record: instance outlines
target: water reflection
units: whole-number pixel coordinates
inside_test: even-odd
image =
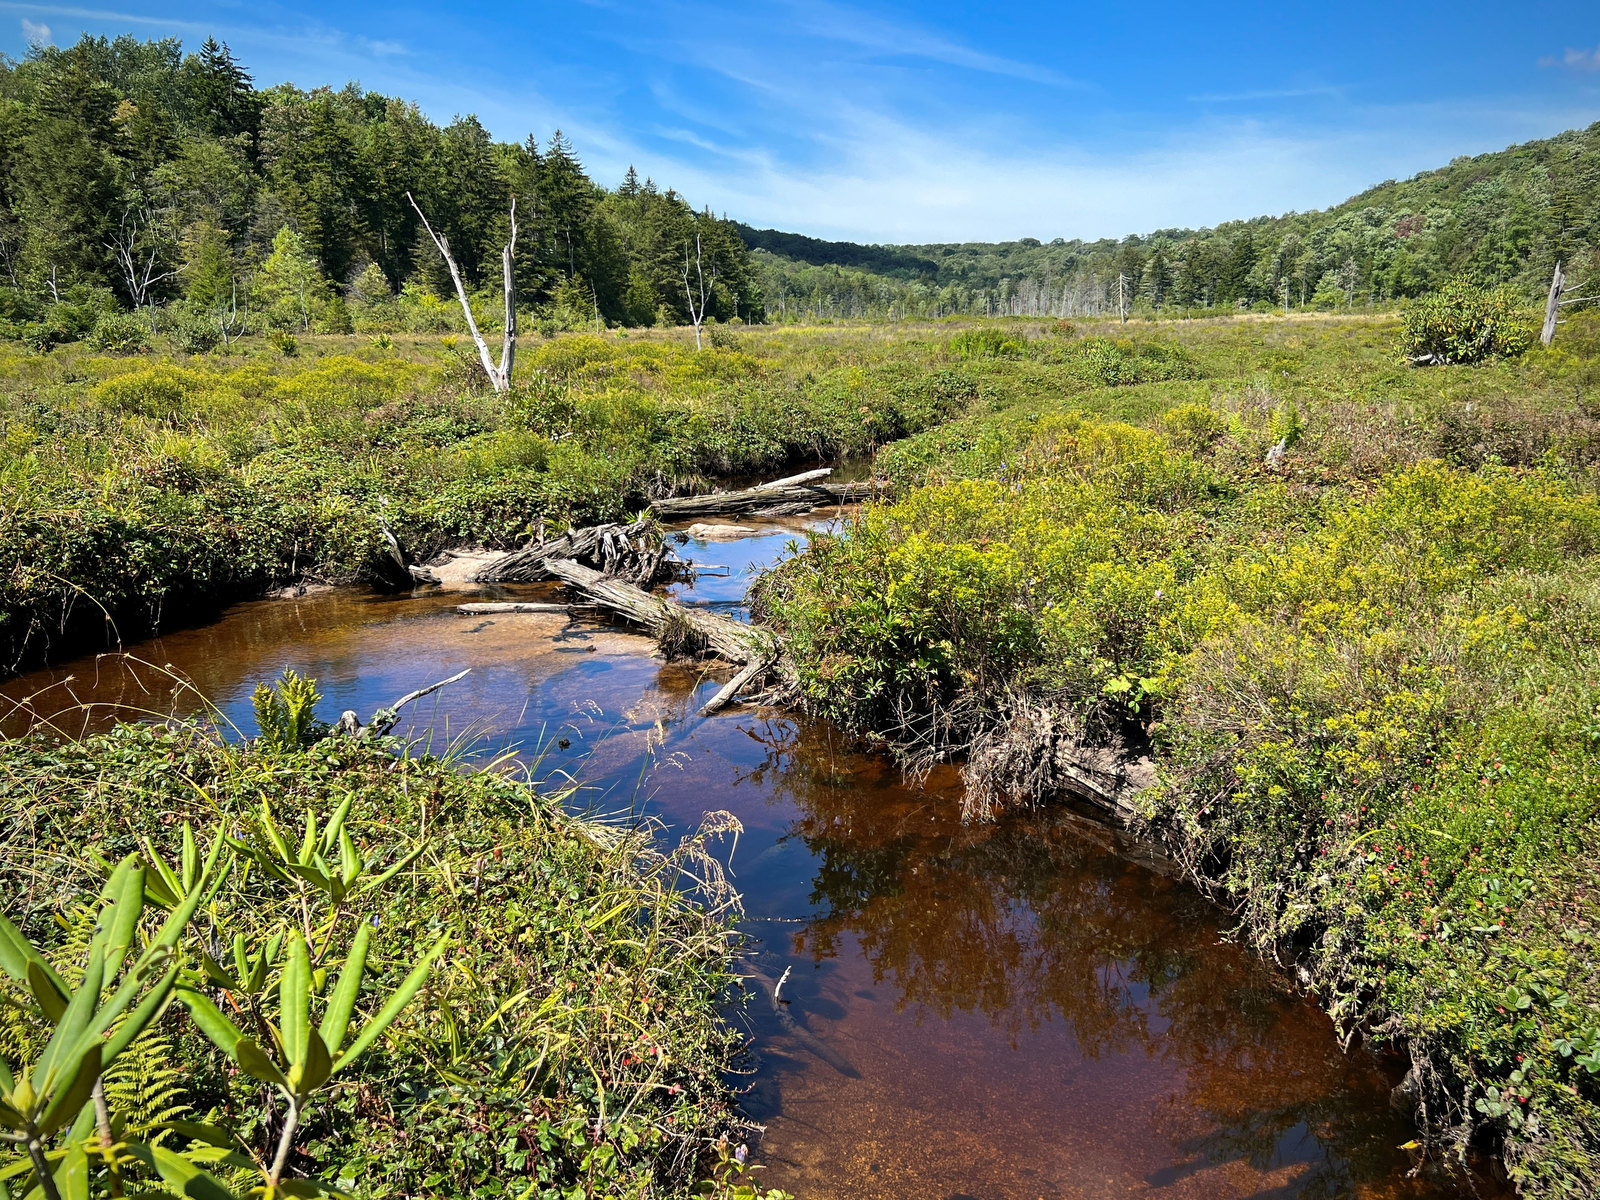
[[[1404,1179],[1408,1156],[1394,1148],[1410,1136],[1386,1104],[1389,1079],[1365,1054],[1341,1054],[1325,1021],[1252,957],[1219,941],[1216,911],[1101,826],[1065,810],[1012,817],[982,828],[961,825],[953,772],[914,793],[883,777],[880,764],[844,753],[825,731],[769,720],[753,730],[765,756],[749,776],[785,793],[797,811],[788,831],[813,857],[809,918],[785,939],[765,930],[768,942],[820,969],[799,979],[793,1007],[859,1064],[862,1086],[787,1064],[769,1072],[755,1092],[756,1104],[782,1116],[764,1148],[783,1157],[782,1178],[812,1194],[873,1195],[896,1174],[871,1130],[917,1137],[944,1148],[916,1151],[921,1182],[947,1171],[954,1181],[995,1134],[1040,1143],[1006,1157],[1035,1163],[983,1195],[1110,1194],[1137,1186],[1195,1195],[1436,1195],[1439,1181]],[[804,1113],[815,1145],[854,1141],[855,1154],[820,1161],[795,1144],[787,1121]],[[1097,1183],[1083,1179],[1083,1163],[1058,1153],[1063,1134],[1079,1146],[1085,1125],[1100,1128],[1092,1141]],[[919,1097],[909,1113],[874,1084]],[[948,1124],[951,1113],[989,1118]],[[847,990],[865,977],[865,996]],[[787,960],[774,953],[769,973]]]
[[[413,733],[542,752],[544,771],[577,773],[589,786],[579,802],[606,811],[641,809],[685,829],[710,809],[732,809],[746,826],[731,867],[746,898],[757,979],[749,1012],[760,1062],[746,1098],[751,1114],[769,1125],[760,1153],[772,1166],[764,1181],[810,1197],[1085,1197],[1157,1192],[1165,1196],[1417,1196],[1457,1193],[1450,1181],[1408,1178],[1407,1126],[1387,1108],[1389,1077],[1368,1055],[1340,1053],[1328,1022],[1250,956],[1220,941],[1217,911],[1115,834],[1062,808],[963,827],[956,778],[947,772],[911,789],[884,759],[864,753],[826,725],[744,710],[701,720],[692,714],[726,674],[659,662],[641,639],[595,620],[523,615],[483,620],[455,616],[456,594],[388,598],[336,594],[239,606],[218,622],[137,648],[150,663],[171,663],[246,730],[252,686],[290,665],[321,680],[327,717],[348,706],[366,714],[414,687],[471,666],[472,674],[411,716]],[[71,701],[129,703],[164,712],[173,679],[109,659],[88,660],[0,685],[0,696],[36,696],[34,709],[80,727],[111,719],[104,710],[73,710]],[[785,528],[757,540],[691,548],[697,560],[731,567],[684,590],[698,602],[736,604],[746,563],[769,560],[793,534]],[[0,726],[15,732],[23,717],[0,702]]]

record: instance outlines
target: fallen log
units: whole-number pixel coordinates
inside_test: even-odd
[[[473,581],[485,583],[537,582],[553,578],[546,564],[552,560],[580,560],[600,569],[605,575],[620,577],[642,586],[672,578],[679,568],[649,518],[626,525],[608,524],[573,530],[550,540],[542,540],[495,560],[477,572]]]
[[[666,499],[653,502],[651,508],[657,517],[674,519],[710,515],[739,514],[762,515],[796,515],[817,507],[865,500],[880,494],[886,485],[874,482],[860,483],[841,483],[821,482],[832,472],[832,468],[822,468],[740,490]]]
[[[330,729],[330,735],[373,739],[382,737],[390,731],[399,720],[399,710],[411,703],[463,678],[470,673],[470,667],[448,678],[409,692],[385,708],[377,710],[368,724],[362,725],[356,710],[344,710],[340,718]]]
[[[698,715],[704,717],[712,715],[734,700],[739,692],[770,666],[770,661],[763,657],[753,658],[709,701],[700,709]]]
[[[544,614],[569,614],[573,606],[560,603],[516,602],[480,602],[457,605],[455,612],[464,615],[486,615],[539,613]]]
[[[766,636],[750,626],[723,615],[687,607],[568,559],[549,559],[544,563],[549,574],[567,584],[595,604],[645,627],[668,647],[712,653],[731,662],[743,664],[770,656]]]

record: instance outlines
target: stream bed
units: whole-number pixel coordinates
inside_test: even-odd
[[[408,710],[396,732],[424,738],[434,751],[518,752],[543,776],[573,775],[584,785],[574,803],[599,812],[649,814],[684,832],[711,810],[730,810],[745,826],[730,865],[745,904],[753,969],[782,986],[782,1018],[762,985],[739,1016],[753,1036],[755,1072],[738,1078],[747,1114],[767,1127],[754,1155],[768,1166],[760,1181],[809,1198],[905,1197],[909,1200],[1054,1200],[1058,1197],[1449,1197],[1498,1191],[1488,1180],[1413,1171],[1410,1122],[1389,1105],[1398,1068],[1361,1050],[1342,1052],[1330,1021],[1258,959],[1224,940],[1227,917],[1135,843],[1064,805],[963,826],[956,773],[944,770],[912,788],[892,764],[820,722],[738,706],[702,720],[694,714],[730,674],[717,666],[663,663],[648,640],[592,616],[455,614],[463,599],[554,599],[554,587],[533,585],[376,596],[348,590],[237,605],[211,624],[22,676],[0,685],[0,733],[16,734],[45,717],[70,734],[118,719],[194,708],[182,677],[247,734],[253,686],[291,667],[318,680],[326,720],[351,707],[364,717],[408,691],[470,667],[471,674]],[[751,568],[772,563],[805,522],[789,520],[737,541],[682,546],[695,561],[730,568],[673,589],[680,599],[738,614]]]

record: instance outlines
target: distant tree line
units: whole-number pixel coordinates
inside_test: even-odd
[[[226,46],[210,40],[186,55],[178,40],[85,37],[69,48],[33,46],[20,63],[0,56],[0,322],[38,321],[51,305],[181,306],[198,313],[243,305],[279,325],[342,327],[364,312],[400,319],[448,320],[449,279],[405,194],[409,191],[450,244],[470,288],[496,289],[511,199],[518,202],[517,293],[531,309],[559,325],[684,323],[691,320],[683,273],[697,237],[710,286],[705,308],[712,319],[760,321],[765,313],[759,278],[734,227],[631,171],[615,190],[593,182],[559,130],[545,142],[497,143],[472,115],[438,127],[411,104],[356,87],[301,89],[289,84],[259,90]]]
[[[1597,125],[1453,163],[1406,181],[1383,183],[1330,210],[1230,222],[1206,230],[1177,229],[1095,242],[1025,239],[1002,243],[859,246],[739,227],[760,265],[768,307],[776,317],[881,317],[968,314],[1077,316],[1139,311],[1335,308],[1384,304],[1424,294],[1461,274],[1486,284],[1508,284],[1532,297],[1543,293],[1558,259],[1579,282],[1600,281],[1600,131]]]

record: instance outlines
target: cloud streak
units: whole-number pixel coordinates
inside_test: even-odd
[[[1570,70],[1589,72],[1600,71],[1600,47],[1590,50],[1581,50],[1568,48],[1560,58],[1553,56],[1539,59],[1539,66],[1544,67],[1563,66]]]

